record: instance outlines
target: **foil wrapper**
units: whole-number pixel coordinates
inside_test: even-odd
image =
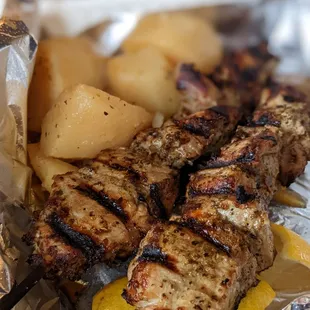
[[[93,40],[99,52],[107,56],[114,53],[142,16],[147,13],[160,11],[187,10],[199,15],[211,21],[220,33],[227,48],[238,48],[255,43],[262,39],[268,39],[270,50],[282,58],[278,69],[279,79],[303,86],[304,90],[308,91],[310,71],[310,41],[305,39],[309,28],[310,4],[307,0],[201,0],[130,1],[119,0],[115,1],[82,0],[78,1],[64,0],[42,0],[38,3],[31,0],[7,1],[5,14],[25,22],[2,19],[0,23],[0,72],[2,96],[0,103],[0,297],[9,292],[15,282],[19,282],[30,272],[25,260],[30,250],[21,242],[21,237],[28,226],[30,219],[23,206],[29,205],[30,179],[31,171],[27,166],[26,140],[27,126],[27,92],[32,73],[37,45],[34,37],[38,38],[43,29],[44,37],[87,35]],[[128,262],[112,268],[99,264],[86,272],[82,280],[89,285],[75,305],[76,309],[91,309],[92,297],[100,288],[126,273]],[[61,291],[55,291],[48,282],[42,281],[16,306],[16,310],[33,309],[71,309],[72,306]],[[273,205],[270,208],[270,219],[291,229],[310,242],[310,202],[306,209],[299,209]],[[298,310],[310,308],[310,292],[278,292],[276,299],[268,309]],[[310,201],[310,163],[306,171],[291,187]]]
[[[2,96],[0,100],[0,298],[9,292],[14,284],[19,282],[30,272],[25,262],[29,250],[20,239],[29,227],[30,218],[24,207],[28,202],[30,186],[31,170],[27,165],[27,94],[34,64],[37,47],[37,43],[24,22],[3,17],[0,21],[0,61],[1,65],[0,74],[1,81],[0,86]],[[17,304],[16,309],[38,309],[38,305],[42,306],[53,297],[58,299],[57,295],[49,288],[43,288],[47,284],[42,282],[35,290],[37,296],[29,296]]]
[[[37,44],[31,35],[29,35],[28,30],[23,22],[4,19],[0,21],[0,43],[1,81],[0,86],[2,95],[0,102],[0,165],[1,169],[0,178],[0,254],[0,296],[10,291],[15,279],[16,262],[19,255],[18,249],[12,245],[12,235],[10,229],[10,225],[15,225],[10,215],[14,205],[22,205],[26,199],[31,171],[26,165],[26,135],[27,91],[30,80]]]

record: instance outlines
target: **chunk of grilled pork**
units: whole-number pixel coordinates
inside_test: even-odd
[[[200,171],[193,175],[188,186],[186,203],[181,210],[181,214],[172,216],[169,223],[155,225],[148,233],[146,239],[141,243],[139,253],[130,265],[128,274],[130,282],[124,295],[128,302],[140,309],[233,309],[248,289],[256,283],[256,273],[270,266],[274,257],[273,241],[266,207],[271,199],[276,188],[276,178],[279,170],[278,157],[279,148],[277,127],[244,128],[240,127],[236,136],[229,145],[223,147],[217,157],[209,162],[209,169]],[[156,237],[163,242],[157,244],[157,253],[168,258],[168,265],[152,257],[144,258],[144,250],[153,246],[153,236],[163,230],[164,234]],[[174,229],[179,228],[184,234],[176,234],[173,240],[165,238],[166,232]],[[186,238],[186,250],[180,248]],[[199,246],[195,247],[196,239],[199,239]],[[156,287],[156,283],[166,283]],[[206,247],[214,249],[206,251]],[[224,261],[228,266],[222,266]],[[243,135],[247,130],[247,136]],[[205,251],[206,255],[200,252]]]
[[[225,106],[223,105],[214,107],[201,111],[197,112],[179,120],[171,120],[166,122],[162,128],[153,128],[140,132],[132,143],[131,148],[135,153],[144,154],[145,157],[160,161],[162,163],[179,169],[186,164],[190,164],[196,159],[207,151],[211,152],[215,150],[226,142],[236,126],[237,123],[240,119],[241,114],[238,107]],[[220,127],[223,131],[219,130]]]
[[[279,85],[274,83],[270,87],[265,89],[262,95],[260,105],[260,114],[255,116],[255,121],[261,123],[275,123],[278,119],[278,124],[280,128],[281,135],[281,139],[283,142],[283,147],[281,151],[280,173],[279,178],[282,184],[286,186],[293,182],[295,178],[302,174],[306,165],[308,160],[310,160],[310,105],[305,95],[292,87]],[[269,112],[273,113],[275,120],[269,120],[268,116]]]
[[[261,44],[248,48],[227,53],[223,61],[209,77],[196,70],[193,65],[187,64],[183,64],[179,65],[176,75],[177,87],[180,92],[182,102],[181,109],[175,117],[181,117],[216,105],[220,102],[224,102],[232,106],[239,106],[241,101],[244,110],[252,111],[258,103],[261,91],[270,78],[278,62],[277,58],[269,53],[266,42],[262,42]]]
[[[35,249],[29,260],[32,265],[44,265],[47,271],[46,276],[51,278],[55,275],[72,279],[78,278],[84,270],[100,261],[110,262],[117,258],[126,258],[138,247],[139,243],[154,222],[154,218],[166,218],[171,215],[172,208],[178,192],[178,171],[171,166],[180,167],[184,164],[197,158],[208,148],[212,149],[227,139],[237,124],[240,114],[236,108],[222,106],[199,112],[158,129],[153,129],[140,133],[130,149],[107,150],[100,153],[97,158],[91,161],[88,166],[81,168],[77,171],[57,176],[53,185],[51,194],[44,209],[41,213],[31,232],[26,237],[29,243],[34,245]],[[154,137],[158,137],[155,144],[148,146],[153,151],[147,154],[139,143],[145,146],[150,140],[154,142]],[[141,137],[147,138],[145,142],[141,141]],[[157,153],[153,156],[154,148]]]
[[[238,107],[240,104],[240,97],[238,92],[234,88],[229,88],[229,91],[223,88],[221,90],[214,84],[212,80],[199,71],[195,70],[194,65],[188,64],[181,64],[177,67],[176,74],[177,87],[179,91],[181,100],[181,110],[173,117],[177,119],[196,112],[218,105],[223,101],[227,105]]]
[[[267,42],[261,42],[260,44],[252,47],[240,50],[228,52],[225,56],[223,61],[209,77],[214,82],[217,87],[223,88],[230,93],[232,89],[237,90],[240,95],[242,106],[249,111],[253,111],[260,99],[261,91],[269,80],[278,63],[278,58],[268,52],[268,47]]]
[[[188,186],[186,203],[181,209],[180,214],[172,216],[168,223],[158,223],[148,232],[146,238],[141,242],[139,251],[128,270],[129,283],[124,295],[125,299],[139,309],[157,310],[162,309],[233,309],[248,289],[256,283],[255,275],[272,264],[274,257],[274,247],[267,210],[268,205],[274,194],[279,173],[281,180],[291,177],[293,171],[303,171],[305,166],[303,161],[295,163],[295,167],[287,169],[288,163],[284,167],[284,160],[288,156],[285,150],[290,148],[292,142],[299,143],[299,151],[309,152],[309,115],[306,109],[305,99],[294,93],[293,89],[273,85],[268,89],[264,90],[260,104],[247,126],[239,127],[231,143],[221,148],[220,152],[205,165],[206,169],[193,174]]]
[[[230,256],[216,245],[208,241],[202,236],[179,224],[170,222],[171,223],[160,223],[154,226],[141,243],[136,259],[134,259],[128,272],[128,276],[130,280],[128,288],[124,295],[127,301],[138,309],[210,309],[215,310],[232,309],[236,303],[236,295],[240,298],[244,292],[254,284],[256,268],[256,261],[245,246],[240,247],[238,242],[235,248],[241,254],[235,257]]]

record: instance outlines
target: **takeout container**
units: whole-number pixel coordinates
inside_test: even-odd
[[[9,292],[15,280],[20,281],[29,273],[29,268],[25,262],[29,250],[20,240],[30,223],[30,219],[23,207],[39,208],[40,200],[36,198],[30,181],[31,171],[27,166],[26,144],[27,140],[27,92],[33,68],[37,46],[36,41],[43,37],[85,35],[91,38],[101,54],[109,56],[117,51],[123,39],[128,35],[142,15],[151,12],[184,10],[189,11],[211,21],[220,33],[227,49],[238,48],[255,43],[263,39],[269,39],[270,50],[281,57],[281,63],[278,69],[279,80],[288,81],[308,91],[308,76],[310,76],[310,40],[306,40],[305,34],[308,27],[310,12],[310,4],[305,1],[283,0],[244,0],[210,1],[206,0],[140,1],[105,1],[93,0],[69,1],[43,0],[39,3],[30,0],[22,2],[16,1],[8,1],[4,15],[17,19],[22,19],[29,28],[32,35],[23,23],[4,20],[0,23],[0,50],[2,98],[0,102],[0,168],[0,287],[2,296]],[[54,288],[52,283],[41,280],[39,284],[17,305],[15,309],[70,309],[70,303],[66,295],[73,295],[72,291],[81,289],[81,285],[65,285],[61,283]],[[100,263],[87,271],[83,278],[87,285],[76,304],[77,309],[90,309],[92,298],[98,289],[119,277],[126,275],[127,262],[112,269]],[[303,236],[306,240],[310,241],[310,204],[308,208],[301,210],[293,210],[287,207],[271,207],[271,219],[288,227]],[[306,173],[293,184],[292,188],[301,193],[305,198],[310,198],[310,166],[308,165]],[[294,295],[283,295],[275,300],[273,309],[281,309],[297,296],[304,296],[303,303],[310,301],[310,296],[305,291]]]

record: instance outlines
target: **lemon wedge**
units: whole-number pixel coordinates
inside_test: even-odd
[[[272,231],[274,236],[275,245],[277,253],[273,266],[260,274],[259,278],[260,282],[257,286],[250,289],[241,301],[237,310],[263,310],[271,304],[276,295],[276,292],[293,292],[310,291],[310,244],[297,234],[281,225],[271,224]],[[121,278],[106,286],[94,296],[92,310],[131,310],[135,308],[127,304],[125,300],[120,296],[127,284],[127,278]]]
[[[121,296],[122,293],[127,284],[127,278],[125,277],[117,280],[107,285],[94,296],[92,306],[92,310],[130,310],[135,309],[134,307],[126,303],[126,302]]]
[[[274,236],[275,245],[277,253],[273,266],[260,274],[260,278],[268,282],[275,291],[280,292],[292,293],[310,290],[310,244],[297,234],[281,225],[271,224],[272,231]]]
[[[280,204],[292,207],[301,208],[305,208],[307,204],[306,200],[299,194],[285,187],[282,187],[278,189],[278,191],[274,194],[273,199],[274,201]]]
[[[276,294],[268,283],[262,280],[257,286],[252,288],[248,291],[246,295],[241,301],[238,307],[238,310],[263,310],[272,302],[276,295]]]

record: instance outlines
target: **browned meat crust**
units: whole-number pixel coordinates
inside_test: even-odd
[[[221,105],[225,105],[237,107],[240,106],[240,97],[237,91],[232,88],[227,88],[227,86],[219,88],[208,78],[200,72],[196,70],[193,65],[187,64],[180,64],[177,70],[176,76],[177,82],[177,87],[181,95],[181,102],[182,102],[180,111],[175,116],[175,118],[180,118],[211,107]]]
[[[125,299],[139,309],[231,309],[236,305],[235,292],[243,292],[254,284],[256,262],[245,247],[239,258],[231,257],[215,245],[208,241],[203,237],[189,229],[178,224],[170,222],[166,224],[162,223],[155,225],[142,242],[138,253],[129,270],[128,276],[130,280],[128,287],[124,294]],[[240,293],[239,298],[243,297]]]
[[[307,161],[310,160],[310,106],[305,95],[293,88],[288,86],[284,86],[276,84],[272,84],[270,87],[265,89],[262,95],[260,106],[261,111],[265,114],[272,113],[280,122],[281,139],[283,142],[283,147],[281,151],[282,156],[281,159],[279,179],[283,185],[288,185],[294,181],[296,177],[297,177],[303,173]]]
[[[246,126],[239,127],[230,143],[226,145],[209,161],[205,163],[205,169],[192,175],[187,190],[186,203],[181,207],[180,215],[173,215],[169,222],[155,225],[140,244],[139,252],[131,263],[128,273],[129,283],[124,295],[126,301],[140,309],[156,310],[163,309],[233,309],[248,289],[256,283],[256,274],[272,265],[274,257],[274,245],[267,210],[268,205],[274,195],[278,176],[283,183],[292,180],[304,170],[309,151],[310,135],[310,118],[305,98],[291,88],[272,85],[263,91],[260,104]],[[214,251],[206,250],[206,247],[213,247]],[[291,167],[285,162],[288,158]],[[295,147],[289,151],[291,144]]]
[[[195,71],[190,67],[183,66],[185,73],[178,81],[184,95],[192,101],[193,108],[183,109],[176,119],[167,121],[160,129],[150,129],[139,133],[129,149],[109,150],[100,153],[96,159],[77,171],[56,177],[50,198],[27,239],[34,244],[34,254],[29,258],[32,263],[45,265],[48,277],[55,275],[72,279],[78,278],[85,269],[99,261],[110,262],[117,258],[124,258],[131,254],[157,218],[165,218],[170,216],[173,204],[178,192],[178,169],[188,163],[192,162],[207,151],[214,151],[226,142],[234,130],[241,115],[237,107],[240,100],[228,77],[220,83],[221,75],[213,76],[213,82]],[[203,101],[212,103],[212,107],[207,110],[205,104],[195,104],[195,96],[190,95],[191,87],[187,82],[189,77],[196,81],[200,92],[204,92]],[[225,239],[226,245],[216,230],[208,237],[223,243],[226,249],[231,248],[231,253],[251,253],[247,246],[235,247]],[[226,231],[238,232],[239,240],[248,230],[237,229],[228,221],[215,214],[214,221],[225,223]],[[249,195],[242,187],[231,188],[243,199]],[[175,218],[176,221],[190,233],[192,229],[184,219]],[[263,143],[257,143],[258,148],[271,143],[268,139]],[[238,261],[246,265],[244,258],[239,255]],[[202,202],[193,197],[193,203],[198,205]],[[251,270],[252,263],[240,271]],[[247,133],[240,131],[239,140]],[[236,213],[243,208],[236,206]],[[196,223],[203,225],[205,220],[201,217],[201,223]],[[242,66],[248,62],[239,61]],[[246,205],[254,205],[250,200]],[[189,223],[192,215],[188,213]],[[266,184],[272,187],[265,179]],[[180,85],[182,78],[184,83]],[[211,247],[206,243],[205,247]],[[246,52],[243,56],[248,57]],[[220,91],[215,88],[219,86]]]
[[[225,84],[225,90],[229,90],[233,89],[237,90],[240,95],[242,106],[251,112],[257,105],[259,101],[261,92],[263,88],[269,80],[279,60],[273,55],[268,52],[268,47],[267,42],[261,42],[260,44],[243,50],[233,51],[226,54],[223,62],[210,76],[211,80],[216,84],[214,85],[223,88]]]
[[[234,129],[241,116],[239,109],[234,107],[222,106],[218,106],[203,111],[197,112],[184,118],[179,120],[169,121],[162,127],[158,129],[149,129],[138,134],[130,147],[134,152],[145,155],[145,157],[151,158],[173,167],[180,168],[186,164],[191,163],[200,156],[205,153],[208,148],[209,152],[213,151],[226,142],[231,133]]]
[[[179,175],[176,168],[180,168],[185,164],[191,162],[200,156],[208,149],[212,150],[224,143],[231,134],[236,126],[241,114],[237,108],[221,106],[202,111],[178,120],[168,122],[161,128],[148,130],[139,134],[129,148],[103,151],[93,160],[77,171],[58,176],[55,179],[50,197],[45,207],[27,238],[34,246],[34,252],[29,260],[33,265],[42,264],[46,267],[46,277],[52,277],[56,275],[72,279],[78,278],[90,266],[103,261],[108,263],[114,260],[128,257],[138,246],[140,241],[151,227],[155,218],[168,218],[171,214],[173,205],[178,193],[178,181]]]

